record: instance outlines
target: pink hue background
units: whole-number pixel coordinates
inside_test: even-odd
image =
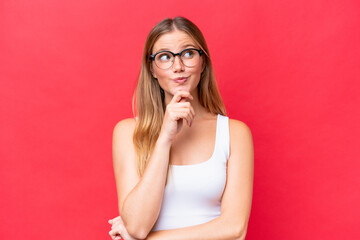
[[[255,171],[253,205],[247,236],[247,240],[360,239],[359,221],[360,217],[360,157],[360,112],[360,2],[353,0],[286,1],[282,0],[263,1],[168,1],[70,0],[60,1],[38,0],[2,0],[0,6],[0,239],[110,239],[107,220],[117,215],[117,199],[111,159],[112,128],[119,120],[132,116],[131,99],[140,64],[144,41],[151,27],[165,17],[185,16],[197,24],[207,39],[220,89],[230,117],[244,121],[252,130],[255,150]]]

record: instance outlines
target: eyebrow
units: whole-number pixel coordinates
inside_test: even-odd
[[[197,48],[192,44],[185,44],[187,45],[183,45],[182,48],[185,49],[189,47]],[[162,48],[157,51],[155,53],[162,51],[170,51],[170,49],[168,48]]]

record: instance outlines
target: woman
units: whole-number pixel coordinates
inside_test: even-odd
[[[228,118],[216,82],[208,49],[203,35],[193,23],[182,17],[160,21],[149,33],[145,44],[141,69],[135,93],[136,119],[124,119],[115,126],[113,134],[113,161],[117,190],[120,216],[109,221],[113,229],[108,233],[114,239],[245,239],[252,199],[253,173],[253,147],[251,131],[243,122]]]

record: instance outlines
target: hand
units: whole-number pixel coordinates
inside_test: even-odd
[[[113,225],[112,226],[111,229],[112,229],[109,233],[110,237],[114,240],[122,240],[120,239],[127,240],[136,240],[136,239],[131,237],[128,233],[124,225],[123,221],[119,215],[118,217],[109,220],[108,223]]]
[[[160,134],[160,136],[164,137],[166,141],[172,142],[175,138],[176,134],[179,133],[182,127],[183,121],[185,119],[189,127],[191,127],[195,114],[194,110],[190,103],[191,102],[186,102],[186,98],[193,100],[193,98],[188,91],[178,91],[174,96],[170,102],[166,107],[166,109]]]

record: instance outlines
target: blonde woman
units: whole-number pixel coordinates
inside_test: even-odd
[[[113,162],[118,198],[120,216],[108,221],[113,226],[109,234],[114,239],[245,239],[251,207],[253,182],[253,146],[251,130],[243,122],[228,118],[217,86],[207,45],[201,32],[193,23],[182,17],[160,21],[151,31],[146,40],[141,69],[134,96],[135,118],[122,120],[115,126],[113,134]]]

